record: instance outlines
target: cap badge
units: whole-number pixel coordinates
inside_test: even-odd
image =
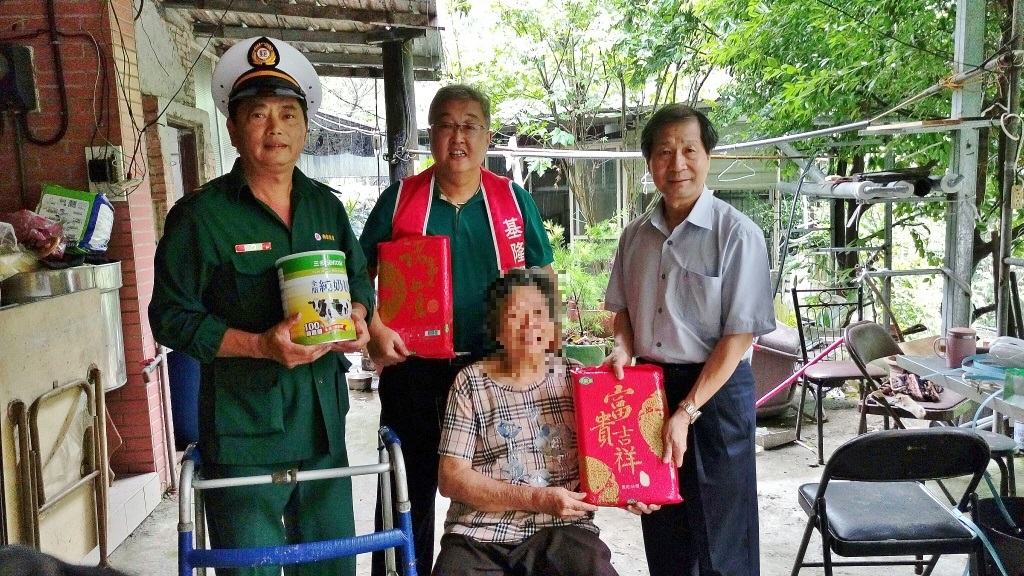
[[[280,60],[278,51],[274,44],[266,37],[261,37],[253,43],[248,52],[248,61],[251,66],[256,67],[276,67]]]

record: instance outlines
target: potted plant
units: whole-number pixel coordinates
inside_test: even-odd
[[[566,357],[575,359],[587,366],[595,366],[601,364],[608,353],[613,343],[613,332],[609,329],[607,318],[611,317],[612,313],[601,310],[585,310],[580,313],[576,322],[568,322],[564,324],[562,333],[563,343],[563,352]]]
[[[554,259],[553,267],[559,275],[559,286],[563,296],[564,313],[562,320],[563,351],[567,357],[574,358],[586,365],[599,365],[608,352],[612,334],[612,315],[603,310],[603,298],[608,282],[611,263],[616,248],[615,229],[610,220],[588,227],[586,238],[579,238],[569,244],[564,241],[564,228],[552,222],[546,222],[545,226],[553,247]]]

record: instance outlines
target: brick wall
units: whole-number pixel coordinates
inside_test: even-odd
[[[65,35],[61,41],[65,81],[69,102],[69,128],[64,138],[51,148],[24,144],[24,157],[28,196],[24,201],[16,177],[0,178],[0,211],[12,211],[24,207],[33,208],[38,201],[41,183],[53,182],[82,191],[88,187],[83,147],[109,142],[124,147],[126,175],[136,185],[127,200],[116,202],[113,235],[106,256],[122,261],[123,286],[120,292],[128,379],[127,385],[108,394],[107,405],[126,446],[112,455],[112,465],[116,473],[159,472],[165,485],[170,481],[170,470],[165,455],[159,380],[146,384],[141,376],[142,363],[157,354],[146,311],[152,294],[155,235],[145,138],[139,133],[145,122],[137,67],[133,8],[130,0],[78,0],[57,5],[57,28]],[[16,39],[47,27],[45,0],[6,0],[0,13],[0,40],[33,46],[41,112],[28,114],[31,132],[42,139],[54,134],[60,120],[57,81],[47,36]],[[15,144],[11,125],[0,131],[0,158],[15,158]],[[93,35],[107,64],[107,76],[96,92],[100,71],[95,48],[85,34]],[[96,130],[93,109],[103,118]]]
[[[147,159],[149,168],[149,177],[154,219],[154,231],[158,239],[162,236],[164,220],[168,209],[168,187],[166,179],[168,168],[165,164],[161,144],[160,125],[155,122],[160,111],[158,98],[154,96],[143,95],[142,99],[145,121],[154,125],[146,132]]]
[[[27,174],[27,199],[22,201],[17,177],[12,164],[9,177],[0,178],[0,211],[7,212],[25,207],[34,208],[39,199],[41,182],[54,182],[82,190],[87,185],[84,146],[91,140],[94,124],[92,111],[93,93],[99,73],[96,51],[88,37],[62,37],[61,46],[69,104],[69,125],[65,137],[56,145],[44,148],[26,142],[24,146],[24,162]],[[41,0],[9,0],[0,11],[0,40],[33,47],[40,112],[28,114],[29,131],[38,138],[49,138],[56,133],[61,119],[56,77],[49,38],[46,34],[27,38],[17,38],[46,28],[45,2]],[[109,33],[102,31],[106,26],[102,9],[105,3],[95,0],[83,0],[59,5],[57,17],[58,29],[67,34],[90,32],[100,44],[109,64]],[[0,158],[16,159],[14,128],[11,122],[6,122],[0,134]],[[119,126],[109,126],[109,137],[115,140],[120,138]],[[105,128],[99,135],[108,136]],[[97,104],[102,94],[97,93]]]

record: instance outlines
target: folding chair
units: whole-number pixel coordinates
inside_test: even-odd
[[[849,324],[863,319],[864,311],[863,289],[859,286],[848,288],[791,289],[803,362],[807,365],[818,353],[843,337],[843,330]],[[822,360],[808,367],[802,377],[802,388],[796,430],[797,439],[801,438],[802,423],[807,392],[809,388],[816,399],[815,419],[817,431],[818,464],[824,464],[823,443],[823,430],[824,414],[822,401],[827,391],[841,386],[848,380],[861,380],[863,375],[859,367],[849,359],[842,346],[836,348]],[[868,369],[879,377],[884,376],[884,371],[873,366]]]
[[[16,465],[20,493],[21,541],[41,550],[41,532],[44,517],[60,517],[68,502],[86,485],[93,491],[92,512],[101,568],[108,565],[108,482],[105,450],[106,442],[106,411],[100,370],[92,364],[86,378],[60,385],[38,397],[28,406],[21,400],[13,399],[8,408],[11,416],[18,453]],[[81,446],[82,463],[67,461],[63,465],[77,472],[77,477],[61,479],[60,475],[48,485],[46,473],[50,464],[61,467],[60,458],[54,458],[68,442]],[[56,431],[51,427],[44,436],[40,432],[40,414],[55,406],[56,412],[50,412],[51,417],[61,413],[62,402],[66,407],[62,424]],[[72,440],[76,433],[74,423],[80,418],[85,419],[84,434]],[[7,574],[1,565],[0,574]]]
[[[970,510],[976,516],[976,490],[989,461],[989,446],[974,431],[959,428],[939,427],[880,431],[858,436],[836,449],[825,466],[820,483],[801,485],[798,490],[798,501],[809,518],[791,574],[796,576],[802,567],[824,567],[826,576],[832,576],[833,566],[912,565],[925,576],[929,576],[942,554],[969,554],[973,574],[985,574],[983,543],[957,516]],[[944,479],[969,475],[970,479],[954,510],[949,509],[926,488],[924,481]],[[821,534],[823,562],[803,562],[811,535],[816,530]],[[877,558],[870,560],[833,562],[832,553],[842,557]],[[913,559],[876,559],[913,555]]]
[[[954,420],[970,410],[972,404],[963,396],[949,389],[941,391],[938,401],[916,401],[926,411],[920,418],[898,407],[892,405],[883,397],[877,399],[871,395],[884,383],[885,376],[878,377],[868,372],[871,362],[885,357],[902,354],[902,350],[885,328],[873,322],[865,321],[851,324],[845,331],[845,342],[851,357],[863,373],[859,433],[863,434],[866,430],[866,414],[882,415],[885,419],[884,426],[888,430],[888,419],[892,417],[895,428],[904,428],[902,419],[918,419],[946,425],[955,425]],[[996,461],[1001,473],[1001,496],[1015,495],[1013,460],[1017,450],[1016,442],[1004,435],[985,431],[977,431],[989,445],[992,459]]]
[[[387,574],[396,574],[395,548],[401,548],[405,576],[417,576],[411,515],[404,462],[399,439],[388,427],[380,427],[379,432],[379,463],[375,464],[313,471],[283,471],[274,475],[203,480],[199,473],[200,458],[195,444],[189,446],[182,464],[179,499],[178,550],[179,576],[191,576],[194,569],[205,575],[205,568],[238,568],[258,566],[282,566],[385,550]],[[206,541],[204,508],[201,490],[270,483],[286,483],[365,475],[380,474],[384,508],[384,531],[326,541],[247,549],[204,549]],[[393,528],[392,501],[392,480],[400,527]]]

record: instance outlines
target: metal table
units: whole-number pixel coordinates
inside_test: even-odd
[[[897,365],[905,370],[937,382],[979,404],[1003,386],[1003,381],[966,380],[961,369],[950,371],[945,364],[945,360],[934,355],[902,355],[897,357]],[[1015,420],[1024,421],[1024,396],[1016,395],[1004,400],[1000,393],[986,405],[991,408],[996,415],[1003,414]],[[1002,432],[1002,419],[998,417],[994,419],[997,424],[996,432]]]

